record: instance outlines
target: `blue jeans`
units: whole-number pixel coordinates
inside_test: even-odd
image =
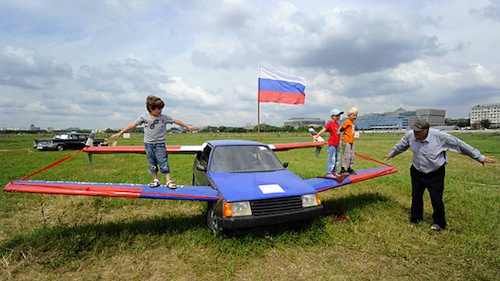
[[[170,168],[168,162],[168,154],[166,150],[166,147],[164,143],[144,143],[146,154],[149,164],[149,169],[152,174],[158,173],[158,166],[161,173],[165,174],[170,172]]]
[[[338,164],[340,161],[340,147],[338,146],[328,146],[328,155],[326,167],[326,172],[327,174],[332,173],[336,173]]]

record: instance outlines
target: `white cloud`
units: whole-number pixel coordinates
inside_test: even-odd
[[[471,107],[478,104],[499,102],[500,85],[496,78],[500,75],[500,62],[496,61],[496,47],[500,42],[499,1],[366,1],[261,1],[230,0],[222,1],[87,1],[83,4],[76,2],[7,0],[0,3],[0,112],[0,127],[25,127],[32,123],[42,127],[121,128],[143,113],[145,97],[150,94],[159,95],[166,101],[166,113],[193,125],[215,125],[238,126],[256,123],[257,68],[260,64],[305,77],[307,81],[306,105],[261,104],[262,122],[277,125],[291,117],[305,116],[325,118],[333,106],[345,110],[351,105],[359,106],[361,113],[382,112],[403,108],[436,107],[446,109],[448,117],[466,117]]]

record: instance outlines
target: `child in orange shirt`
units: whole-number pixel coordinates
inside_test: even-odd
[[[342,142],[343,153],[341,163],[341,173],[355,174],[355,172],[352,168],[354,165],[354,160],[355,156],[354,151],[355,150],[354,143],[355,126],[354,122],[357,118],[358,114],[358,109],[355,107],[350,107],[347,111],[348,119],[344,121],[340,128],[340,131],[343,132],[343,144]]]

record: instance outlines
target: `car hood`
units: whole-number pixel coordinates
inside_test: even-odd
[[[305,194],[312,194],[317,193],[315,189],[298,176],[287,170],[278,170],[280,171],[266,172],[228,173],[229,172],[208,172],[207,175],[212,181],[217,189],[226,201],[230,202],[248,200],[256,200],[274,198],[280,197],[297,196]]]

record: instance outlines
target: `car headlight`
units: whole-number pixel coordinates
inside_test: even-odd
[[[304,208],[307,207],[319,206],[321,205],[321,201],[318,195],[319,194],[304,194],[306,195],[302,195],[302,205]]]
[[[240,201],[238,202],[234,202],[228,203],[230,202],[224,202],[224,208],[223,213],[225,217],[249,216],[253,215],[252,214],[252,213],[249,201]]]

